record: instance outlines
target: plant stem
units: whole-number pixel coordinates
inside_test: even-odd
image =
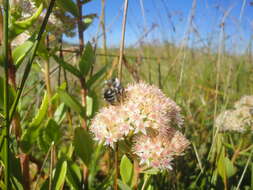
[[[145,176],[146,178],[145,179],[142,187],[141,190],[144,190],[147,183],[150,177],[150,175]]]
[[[77,23],[78,29],[79,45],[80,54],[82,54],[82,52],[84,48],[84,39],[83,30],[82,15],[82,9],[83,5],[81,1],[82,0],[77,0],[77,4],[79,12],[78,19],[77,17],[78,21]]]
[[[138,162],[135,158],[134,161],[134,174],[132,183],[133,189],[133,190],[137,190],[138,188],[138,182],[140,170]]]
[[[161,79],[162,81],[161,68],[161,62],[159,59],[157,65],[158,63],[158,80],[159,88],[162,89],[162,84]]]
[[[79,44],[79,50],[80,56],[82,55],[84,47],[84,36],[83,32],[84,32],[83,28],[82,17],[83,12],[82,9],[83,5],[81,1],[82,0],[77,0],[77,5],[79,10],[79,14],[77,20],[78,20],[77,25],[78,30]],[[82,104],[86,109],[86,98],[88,90],[87,90],[86,86],[86,82],[84,77],[82,77],[81,79],[80,77],[81,89],[82,87],[81,92]],[[84,119],[82,121],[82,127],[85,129],[87,129],[86,113],[85,111]]]
[[[114,161],[115,167],[114,165],[115,169],[114,184],[114,190],[118,190],[118,177],[119,173],[118,164],[118,144],[116,141],[115,146],[115,151],[114,152],[115,156],[114,154],[115,158]]]
[[[53,189],[52,188],[52,180],[53,174],[54,160],[54,143],[53,141],[51,148],[50,157],[50,161],[49,176],[49,190]]]
[[[102,30],[103,38],[103,54],[107,55],[107,50],[106,41],[106,37],[105,22],[105,0],[102,0],[101,4],[102,8],[101,6],[102,11],[101,14],[100,22]],[[104,64],[107,64],[107,56],[104,56]]]
[[[5,119],[4,138],[4,154],[5,174],[5,185],[7,190],[11,189],[10,188],[10,173],[9,154],[10,154],[9,147],[10,142],[9,141],[9,130],[10,126],[9,109],[9,101],[8,82],[8,56],[9,58],[8,53],[9,46],[8,39],[8,26],[9,4],[9,0],[4,0],[4,15],[3,40],[3,47],[4,51],[3,55],[4,59],[4,71],[5,75],[4,90],[4,111]]]
[[[52,96],[52,91],[50,77],[50,63],[49,58],[46,58],[45,63],[45,77],[46,87],[49,99],[49,110],[48,115],[49,117],[53,117],[53,109],[51,100]],[[49,52],[50,47],[49,46],[49,34],[47,34],[46,39],[46,43],[47,49]]]

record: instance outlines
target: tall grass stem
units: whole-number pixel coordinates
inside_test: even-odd
[[[3,36],[4,62],[4,71],[5,75],[4,90],[4,111],[5,119],[4,138],[4,151],[5,177],[5,181],[6,189],[9,190],[10,188],[10,172],[9,153],[10,155],[9,146],[10,142],[9,133],[10,124],[9,111],[9,100],[8,81],[8,59],[9,59],[8,55],[9,49],[8,51],[9,45],[8,38],[8,34],[9,6],[9,0],[4,0],[4,20],[3,18],[4,23],[3,32]]]
[[[124,51],[125,39],[126,22],[127,18],[128,2],[128,1],[129,0],[125,0],[124,8],[124,12],[122,26],[122,32],[121,37],[120,52],[119,56],[118,71],[118,77],[121,82],[122,78],[122,64]]]

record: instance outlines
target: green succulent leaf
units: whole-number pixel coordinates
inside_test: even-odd
[[[9,34],[10,39],[14,39],[17,36],[25,31],[32,26],[33,26],[33,25],[38,19],[42,12],[44,8],[43,4],[41,4],[38,8],[36,12],[30,17],[24,20],[19,21],[15,21],[10,25],[9,29],[10,35]]]
[[[45,151],[43,152],[47,152],[53,142],[57,145],[59,143],[61,135],[62,135],[60,128],[60,127],[53,119],[49,119],[45,127],[44,127],[40,130],[38,142],[40,147],[41,148]]]
[[[97,15],[95,14],[88,14],[90,15],[85,15],[84,19],[83,20],[83,28],[84,32],[93,22],[95,17],[96,19]]]
[[[75,153],[78,155],[85,164],[86,166],[90,166],[89,165],[91,161],[92,156],[94,149],[94,143],[90,133],[86,130],[84,130],[84,129],[80,127],[75,129],[74,140]]]
[[[60,190],[62,189],[65,182],[67,171],[67,161],[58,161],[58,165],[57,163],[55,174],[53,180],[53,186],[55,190]]]
[[[130,186],[133,175],[133,165],[126,155],[124,155],[121,160],[120,167],[120,173],[122,180],[124,184],[129,184]]]
[[[88,42],[84,50],[79,63],[79,68],[82,74],[82,76],[86,76],[89,72],[91,68],[94,63],[95,57],[93,49],[91,44]]]
[[[126,184],[122,182],[122,181],[118,179],[118,184],[120,189],[123,190],[132,190],[131,187],[130,187]]]
[[[43,99],[40,107],[34,118],[30,124],[29,125],[30,127],[34,126],[36,127],[40,125],[40,124],[46,116],[48,111],[49,101],[48,95],[46,91],[45,91]]]
[[[66,105],[65,107],[64,103],[63,103],[59,105],[56,110],[54,114],[54,119],[58,124],[62,124],[60,123],[65,119],[66,113]]]
[[[70,13],[75,17],[78,17],[79,14],[77,5],[73,2],[75,1],[69,0],[59,0],[55,2],[58,3],[56,4],[64,10]]]
[[[86,107],[86,113],[87,117],[88,117],[92,116],[93,112],[93,98],[89,96],[86,96],[86,105],[87,109]]]
[[[32,47],[34,43],[31,41],[27,41],[25,42],[14,49],[13,54],[12,52],[13,57],[13,61],[16,66],[17,69],[21,64],[24,59],[28,54],[32,48]]]
[[[73,188],[71,189],[81,189],[81,176],[82,178],[80,167],[75,163],[71,161],[69,161],[68,164],[68,169],[67,173],[66,180],[69,186]]]

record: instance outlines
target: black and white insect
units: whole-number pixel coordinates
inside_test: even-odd
[[[118,78],[112,78],[114,79],[107,80],[105,83],[107,87],[104,89],[104,93],[103,95],[105,100],[111,104],[114,104],[121,101],[123,97],[124,89],[120,82]]]

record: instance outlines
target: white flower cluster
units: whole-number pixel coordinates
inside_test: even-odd
[[[253,130],[253,96],[243,96],[239,101],[235,102],[234,107],[236,109],[231,110],[227,110],[219,114],[215,120],[215,127],[216,127],[221,131],[232,131],[243,132],[248,129]]]

